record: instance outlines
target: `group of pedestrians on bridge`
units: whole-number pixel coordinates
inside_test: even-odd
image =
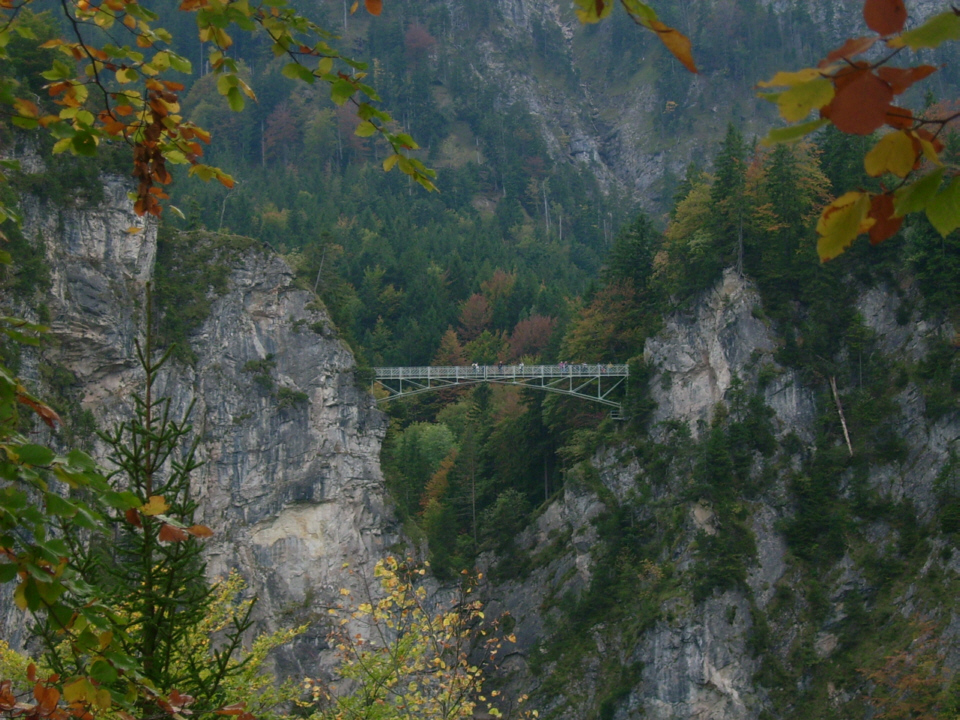
[[[560,361],[556,366],[561,373],[566,373],[573,374],[574,370],[580,370],[586,372],[591,372],[591,364],[587,363],[568,363],[564,361]],[[515,368],[521,375],[526,365],[522,361],[513,366],[508,366],[502,361],[498,361],[496,366],[498,374],[503,375],[506,369],[508,373],[512,372],[510,368]],[[475,374],[485,374],[490,366],[476,362],[472,362],[471,368]],[[606,374],[612,367],[611,363],[606,365],[598,363],[592,366],[594,368],[593,372],[600,374]]]

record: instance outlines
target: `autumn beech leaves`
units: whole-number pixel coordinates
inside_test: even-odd
[[[222,169],[203,163],[204,145],[210,142],[209,133],[182,117],[179,96],[185,85],[164,77],[168,72],[192,74],[192,63],[174,50],[174,35],[158,25],[159,15],[136,0],[75,0],[58,4],[66,34],[38,45],[41,49],[56,51],[58,56],[43,74],[47,98],[27,97],[13,78],[0,76],[0,105],[8,106],[11,123],[23,129],[43,129],[56,139],[52,152],[94,156],[104,141],[122,141],[131,146],[136,180],[135,209],[139,215],[161,215],[166,187],[172,180],[169,165],[189,165],[189,174],[232,187],[235,181]],[[199,41],[208,51],[209,70],[217,76],[217,89],[234,111],[242,110],[247,99],[257,100],[253,89],[240,77],[238,59],[228,56],[235,32],[266,35],[275,58],[285,58],[284,76],[311,84],[320,81],[329,85],[330,98],[337,106],[352,103],[361,121],[356,134],[366,137],[379,133],[393,149],[384,167],[396,166],[430,191],[436,174],[407,153],[418,148],[410,136],[398,130],[390,114],[372,105],[380,100],[374,89],[363,83],[366,66],[345,56],[330,45],[336,36],[298,13],[286,0],[180,0],[176,9],[196,16]],[[0,0],[0,61],[7,57],[7,45],[14,36],[33,39],[32,29],[23,20],[23,11],[37,0]],[[365,7],[373,16],[382,13],[382,0],[365,0]],[[13,209],[0,206],[0,221],[18,217]],[[92,26],[104,32],[100,35],[83,30]]]
[[[895,98],[937,70],[934,66],[921,64],[909,67],[894,67],[888,64],[904,50],[934,49],[946,41],[960,39],[960,14],[953,10],[938,14],[912,30],[904,31],[908,13],[902,0],[866,0],[863,17],[875,36],[848,39],[841,47],[828,54],[816,68],[777,73],[771,80],[759,83],[761,88],[785,88],[779,92],[764,93],[760,96],[776,104],[783,119],[797,124],[770,132],[764,143],[792,142],[830,123],[845,133],[865,136],[887,128],[864,158],[865,171],[872,177],[887,178],[880,193],[853,190],[839,197],[824,209],[817,225],[819,255],[824,262],[840,255],[861,234],[868,233],[871,243],[878,244],[897,232],[908,214],[922,211],[943,236],[960,226],[960,186],[955,167],[947,167],[940,156],[945,147],[940,137],[946,127],[960,115],[940,114],[915,115],[912,109],[895,105]],[[811,112],[817,110],[820,118],[806,121]],[[872,50],[873,61],[861,57]]]
[[[619,0],[622,6],[635,23],[653,32],[664,45],[690,72],[698,73],[692,54],[691,42],[685,35],[660,21],[654,9],[639,0]],[[577,18],[584,24],[596,23],[608,16],[615,5],[615,0],[575,0]]]
[[[147,502],[138,508],[130,508],[126,510],[124,516],[127,522],[137,528],[143,528],[142,516],[151,517],[161,523],[157,536],[159,542],[181,542],[187,540],[191,535],[198,538],[211,537],[214,533],[209,527],[202,525],[192,525],[188,527],[164,514],[171,508],[162,496],[151,496]]]

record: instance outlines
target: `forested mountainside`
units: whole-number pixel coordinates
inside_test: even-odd
[[[52,325],[54,343],[39,354],[22,353],[20,371],[35,378],[67,419],[64,443],[86,443],[90,427],[123,417],[140,376],[131,359],[143,281],[153,276],[162,289],[176,249],[196,255],[209,273],[203,302],[163,304],[166,320],[193,313],[188,350],[157,389],[172,394],[179,409],[197,397],[194,420],[205,465],[194,478],[203,520],[218,532],[208,551],[211,573],[239,568],[261,598],[258,619],[263,627],[316,623],[276,658],[281,672],[313,677],[330,662],[322,617],[341,586],[353,587],[388,548],[421,549],[441,581],[476,562],[487,574],[483,591],[490,617],[509,611],[508,628],[517,637],[496,674],[507,711],[522,693],[548,717],[776,718],[865,717],[918,703],[947,717],[955,711],[955,622],[958,390],[955,236],[942,243],[920,224],[886,247],[865,248],[825,267],[815,264],[808,232],[797,233],[792,270],[776,261],[785,251],[756,230],[747,235],[742,274],[725,262],[736,254],[728,238],[693,262],[711,227],[699,223],[685,236],[683,218],[704,214],[714,186],[694,178],[663,239],[642,220],[620,235],[620,257],[643,262],[619,264],[616,253],[595,292],[566,328],[561,348],[608,357],[631,359],[631,387],[624,400],[628,421],[614,422],[581,402],[501,389],[424,401],[394,415],[383,459],[386,488],[375,459],[385,429],[342,342],[312,295],[268,248],[244,238],[203,232],[160,235],[126,232],[135,220],[119,180],[108,181],[102,196],[66,206],[24,197],[26,236],[35,238],[33,272],[7,276],[8,287]],[[781,149],[764,162],[773,168],[810,169],[811,156]],[[745,198],[760,197],[758,162],[743,166]],[[10,609],[2,631],[9,640],[23,627],[17,610]],[[769,203],[759,203],[749,216],[768,218]]]
[[[818,263],[814,227],[819,206],[850,189],[877,187],[862,171],[866,141],[823,130],[806,144],[763,149],[754,138],[774,118],[750,88],[776,69],[810,64],[847,31],[845,4],[664,4],[663,16],[690,31],[704,76],[687,76],[624,19],[581,29],[564,6],[547,2],[388,4],[378,20],[348,15],[339,1],[314,8],[371,62],[372,80],[439,170],[439,196],[379,170],[382,149],[353,133],[352,119],[307,89],[292,89],[261,47],[237,45],[261,101],[251,114],[234,115],[214,104],[213,76],[200,77],[186,95],[185,110],[220,134],[210,154],[240,179],[233,191],[177,178],[173,201],[186,215],[156,228],[134,217],[124,195],[122,158],[62,159],[6,128],[3,143],[24,161],[8,187],[26,214],[23,227],[3,226],[15,264],[3,277],[4,296],[27,316],[51,324],[54,343],[35,354],[4,344],[4,363],[20,369],[67,419],[60,441],[102,452],[91,431],[130,412],[127,397],[140,380],[132,360],[145,280],[155,280],[160,343],[177,349],[161,385],[183,409],[194,395],[203,468],[194,479],[202,520],[219,533],[207,551],[212,573],[239,567],[261,598],[257,618],[264,628],[316,623],[276,659],[282,673],[310,677],[332,662],[321,617],[343,587],[359,586],[375,560],[393,548],[421,554],[440,585],[480,566],[490,616],[506,611],[517,642],[498,668],[506,706],[525,693],[545,716],[561,718],[717,718],[896,717],[917,708],[943,718],[957,714],[956,541],[960,526],[958,306],[960,235],[943,238],[921,217],[878,248],[862,242],[835,261]],[[629,363],[622,422],[580,400],[503,388],[446,391],[376,410],[368,392],[371,365],[494,363],[498,361]],[[927,103],[950,102],[956,64],[947,62]],[[3,637],[22,628],[11,609]],[[947,154],[956,163],[957,138],[949,135]],[[43,59],[21,53],[21,66]]]

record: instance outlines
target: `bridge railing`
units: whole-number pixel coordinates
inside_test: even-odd
[[[561,365],[506,365],[499,367],[495,365],[467,366],[382,367],[374,368],[376,380],[403,379],[420,379],[475,380],[505,378],[585,377],[607,376],[612,377],[626,377],[628,373],[627,365],[575,363]]]

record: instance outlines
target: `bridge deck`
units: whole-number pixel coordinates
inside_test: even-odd
[[[518,385],[577,397],[614,408],[614,414],[618,416],[622,405],[610,395],[629,377],[627,365],[577,363],[560,365],[449,366],[435,367],[376,367],[374,384],[386,393],[379,398],[379,402],[441,389],[486,382],[490,383]]]
[[[505,365],[501,368],[493,365],[475,367],[469,366],[383,367],[374,368],[377,380],[400,380],[456,379],[473,380],[518,378],[598,377],[628,377],[628,365],[596,364],[583,364],[563,365]]]

